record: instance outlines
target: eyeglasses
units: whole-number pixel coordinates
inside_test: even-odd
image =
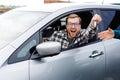
[[[67,25],[70,26],[74,26],[78,27],[80,24],[80,23],[75,22],[77,23],[68,22]]]

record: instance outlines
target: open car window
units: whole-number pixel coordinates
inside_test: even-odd
[[[47,27],[47,28],[43,30],[43,32],[42,36],[45,37],[50,37],[51,35],[54,31],[58,31],[66,29],[66,18],[69,14],[65,16],[64,16],[59,19],[58,19]],[[93,16],[92,11],[83,11],[82,12],[78,12],[74,13],[77,14],[81,17],[82,21],[82,27],[81,25],[82,29],[86,29],[88,26],[92,17]]]
[[[43,30],[42,35],[43,39],[45,39],[51,37],[51,36],[54,32],[55,31],[65,30],[66,28],[66,17],[70,14],[66,15],[58,19],[47,27],[45,27],[47,28]],[[88,27],[92,17],[93,17],[94,14],[93,11],[89,10],[91,11],[86,11],[76,12],[75,14],[79,15],[81,17],[82,21],[81,29],[82,28],[83,29],[87,29],[87,27]],[[81,45],[82,46],[86,45],[87,44],[95,41],[96,40],[96,36],[93,37],[93,38],[86,43]]]

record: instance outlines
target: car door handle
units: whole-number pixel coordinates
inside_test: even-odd
[[[92,58],[94,58],[103,54],[103,52],[101,50],[100,52],[96,50],[95,49],[89,57]]]

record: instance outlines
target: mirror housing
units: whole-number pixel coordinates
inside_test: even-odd
[[[56,54],[60,53],[61,49],[61,43],[59,42],[47,41],[49,42],[44,42],[40,44],[36,47],[36,49],[38,53],[41,57],[49,56],[58,55]]]

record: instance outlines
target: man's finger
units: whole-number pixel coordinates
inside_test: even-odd
[[[111,32],[114,31],[110,28],[107,29]]]

